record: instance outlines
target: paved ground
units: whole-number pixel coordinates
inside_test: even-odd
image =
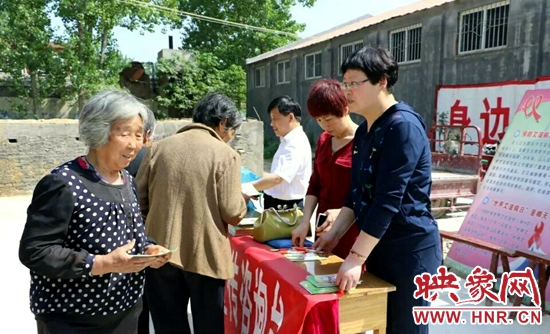
[[[19,241],[25,221],[25,217],[26,209],[30,201],[30,197],[0,197],[0,245],[6,252],[3,263],[4,274],[0,275],[0,294],[3,298],[3,302],[0,302],[0,316],[3,329],[0,332],[5,333],[19,333],[23,334],[32,333],[36,333],[36,326],[28,304],[29,277],[28,270],[19,263],[18,256],[18,249]]]
[[[4,274],[0,275],[0,295],[4,298],[0,305],[0,319],[2,326],[0,333],[29,334],[36,332],[34,320],[28,306],[28,293],[29,285],[28,270],[19,263],[18,256],[18,244],[25,221],[27,207],[30,201],[30,196],[0,198],[0,244],[6,251],[3,264]],[[443,325],[431,327],[431,333],[440,334],[456,333],[483,334],[493,334],[517,333],[526,334],[550,333],[550,316],[546,315],[543,319],[543,326],[521,326],[517,324],[505,326],[486,326],[464,325],[459,326]],[[445,218],[439,220],[441,230],[457,231],[465,216],[465,212],[458,212],[449,215]],[[452,305],[450,300],[445,296],[435,301],[434,306]],[[466,292],[462,292],[461,299],[467,298]]]

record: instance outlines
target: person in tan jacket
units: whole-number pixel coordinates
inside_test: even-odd
[[[159,244],[169,249],[178,248],[167,265],[161,269],[147,271],[146,293],[156,334],[175,333],[191,333],[187,319],[187,304],[191,300],[194,333],[224,333],[224,319],[223,306],[225,281],[233,277],[233,270],[230,245],[228,238],[228,224],[237,225],[245,215],[247,210],[241,187],[241,160],[239,154],[227,144],[235,134],[242,122],[242,117],[233,102],[226,96],[215,93],[207,96],[197,103],[192,123],[179,130],[177,134],[154,143],[145,156],[138,173],[137,180],[141,209],[146,222],[146,232]]]

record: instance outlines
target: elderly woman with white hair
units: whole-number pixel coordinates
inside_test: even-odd
[[[154,113],[149,109],[148,117],[147,121],[144,121],[144,130],[143,147],[138,152],[135,157],[126,169],[133,177],[136,177],[138,171],[142,161],[149,147],[152,145],[154,136],[155,135],[156,121]]]
[[[148,119],[148,109],[128,93],[116,90],[107,90],[94,95],[82,109],[79,120],[80,139],[90,148],[87,155],[79,157],[58,167],[39,181],[34,191],[32,201],[28,209],[26,223],[20,243],[19,259],[31,272],[30,307],[37,321],[38,333],[102,333],[136,333],[138,317],[141,311],[144,277],[143,269],[150,267],[159,268],[170,259],[170,255],[155,257],[136,257],[131,255],[165,253],[166,249],[146,237],[134,180],[125,169],[143,146],[144,126]]]

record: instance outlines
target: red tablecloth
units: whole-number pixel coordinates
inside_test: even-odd
[[[273,333],[296,334],[302,333],[313,334],[339,334],[338,299],[339,295],[335,294],[311,295],[298,284],[309,274],[306,270],[277,253],[269,251],[269,247],[255,242],[250,236],[230,237],[234,270],[234,278],[227,282],[225,293],[225,333],[249,334]]]

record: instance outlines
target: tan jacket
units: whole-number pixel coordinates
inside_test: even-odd
[[[246,213],[246,205],[241,193],[241,160],[239,154],[228,145],[210,128],[201,124],[193,123],[179,130],[177,134],[154,143],[145,156],[136,178],[142,212],[146,221],[146,231],[158,244],[170,249],[179,247],[178,251],[173,254],[170,262],[183,270],[219,279],[229,279],[233,277],[233,270],[230,246],[228,238],[227,224],[237,225]]]

